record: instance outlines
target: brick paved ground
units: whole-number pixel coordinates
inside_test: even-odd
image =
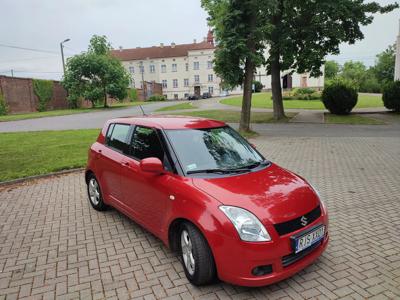
[[[255,140],[259,150],[272,160],[306,177],[319,188],[330,212],[330,227],[331,243],[324,255],[313,265],[290,279],[269,287],[248,289],[221,283],[209,287],[195,288],[188,283],[179,262],[156,238],[116,211],[100,213],[90,208],[81,174],[73,174],[7,189],[0,191],[0,299],[32,296],[39,299],[62,298],[102,299],[106,298],[183,299],[197,298],[202,299],[247,299],[284,298],[288,299],[317,298],[393,299],[400,298],[400,254],[399,250],[400,226],[400,139],[395,137],[377,138],[368,137],[358,138],[327,137],[323,138],[260,138]]]

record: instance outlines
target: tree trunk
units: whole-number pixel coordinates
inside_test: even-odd
[[[280,71],[279,54],[273,54],[274,57],[271,57],[271,82],[273,102],[273,109],[274,119],[276,120],[280,120],[284,118],[285,118],[283,102],[282,95],[281,80],[280,75]]]
[[[108,107],[107,100],[107,93],[105,87],[104,90],[104,108],[107,108]]]
[[[251,108],[252,92],[252,87],[254,71],[254,63],[252,63],[250,59],[247,59],[245,65],[245,71],[243,91],[243,95],[241,115],[240,123],[239,128],[240,131],[250,131]]]

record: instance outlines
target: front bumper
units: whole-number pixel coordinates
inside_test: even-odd
[[[279,236],[275,233],[272,238],[272,242],[258,243],[250,243],[241,241],[232,237],[220,239],[220,243],[213,250],[219,278],[224,281],[235,285],[256,287],[272,284],[292,276],[312,263],[321,255],[328,245],[329,238],[327,217],[323,216],[312,224],[303,229],[291,233],[283,236]],[[295,235],[311,227],[317,224],[324,224],[327,228],[323,239],[308,251],[305,250],[295,255],[291,245],[291,236]],[[260,276],[253,275],[253,269],[262,266],[271,266],[272,270],[270,273]],[[271,232],[272,228],[266,228]]]

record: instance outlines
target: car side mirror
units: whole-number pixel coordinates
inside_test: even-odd
[[[151,158],[146,158],[141,160],[140,165],[140,167],[142,171],[156,174],[161,174],[165,173],[164,167],[162,161],[161,163],[160,159],[153,157],[149,157]]]

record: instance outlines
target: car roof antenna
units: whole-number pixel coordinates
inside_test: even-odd
[[[140,108],[142,112],[143,116],[147,116],[147,115],[143,109],[141,105],[139,105]]]

